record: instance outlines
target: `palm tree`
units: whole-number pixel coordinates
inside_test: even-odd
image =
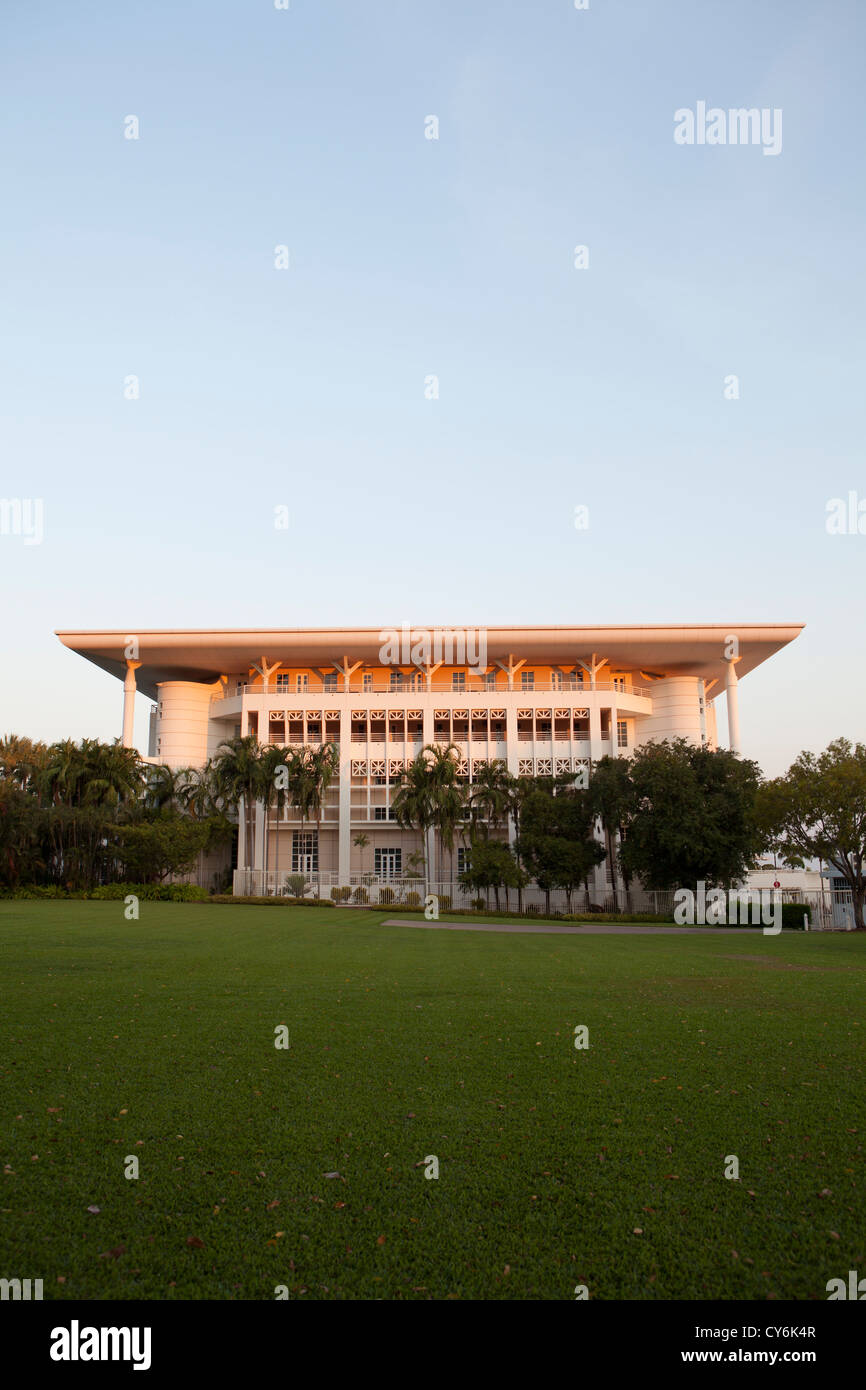
[[[187,767],[179,770],[176,774],[176,794],[179,805],[193,820],[211,820],[225,826],[228,834],[228,820],[216,789],[213,764],[209,761],[204,767]],[[201,884],[204,848],[199,852],[198,865],[198,879]]]
[[[402,827],[420,830],[427,848],[428,874],[431,863],[429,840],[432,832],[438,832],[441,850],[447,849],[453,858],[454,836],[462,821],[466,800],[466,793],[458,775],[460,753],[456,745],[426,745],[403,774],[391,804],[397,820]],[[441,861],[438,866],[441,875]]]
[[[224,741],[218,748],[213,763],[213,768],[216,790],[219,797],[240,815],[240,806],[243,805],[245,860],[248,869],[252,867],[254,855],[254,824],[255,806],[262,793],[262,768],[261,747],[254,733]]]
[[[353,845],[363,851],[368,846],[370,842],[369,836],[362,832],[360,832],[353,837]],[[362,869],[362,881],[364,876],[364,872]]]
[[[40,757],[32,775],[32,784],[42,804],[49,807],[49,832],[55,873],[60,878],[81,884],[97,882],[112,869],[108,847],[110,825],[115,822],[120,811],[138,804],[144,788],[145,767],[135,749],[123,747],[118,740],[109,745],[92,739],[83,739],[79,744],[66,740],[50,745]]]
[[[32,789],[40,771],[45,766],[48,750],[45,744],[36,742],[25,736],[10,735],[0,739],[0,780],[9,782],[25,792]]]
[[[319,857],[321,840],[320,830],[325,797],[328,789],[339,769],[339,750],[336,744],[326,743],[317,748],[308,747],[304,751],[304,760],[306,772],[304,800],[307,814],[313,814],[316,822],[316,838],[318,870],[317,877],[317,896],[321,896],[321,870]]]
[[[489,837],[490,828],[500,825],[506,820],[510,810],[513,785],[515,780],[504,761],[499,759],[473,765],[473,779],[469,794],[472,831],[475,835],[480,829],[485,839]]]
[[[521,856],[520,845],[521,820],[524,804],[537,788],[534,777],[520,776],[511,780],[508,812],[514,827],[515,840],[514,849],[518,867],[517,881],[518,891],[518,912],[523,912],[523,889],[526,876]]]
[[[167,809],[176,810],[181,802],[181,790],[184,784],[184,780],[189,774],[191,769],[172,770],[167,764],[153,764],[148,766],[146,774],[145,806],[158,810]]]
[[[433,788],[434,810],[434,825],[439,837],[441,851],[447,849],[449,853],[451,872],[450,878],[453,882],[453,854],[456,831],[462,826],[467,799],[467,787],[461,782],[458,770],[460,758],[459,750],[455,745],[431,745],[430,750],[432,757],[430,772]]]
[[[287,761],[285,749],[277,745],[270,745],[262,751],[262,782],[263,786],[262,799],[264,805],[265,825],[265,869],[268,869],[270,845],[270,808],[275,802],[277,811],[276,860],[275,879],[278,887],[279,863],[279,847],[280,839],[279,824],[283,809],[289,796],[289,788],[291,780],[291,764],[296,758],[298,754],[292,753]]]
[[[594,764],[589,789],[591,805],[601,824],[605,839],[606,854],[611,873],[614,912],[619,910],[617,878],[617,858],[615,838],[618,833],[623,840],[630,807],[633,797],[630,773],[630,763],[627,759],[607,755]],[[627,894],[629,890],[629,880],[624,875]]]
[[[420,831],[425,849],[425,897],[429,891],[429,878],[431,866],[430,837],[435,821],[435,813],[433,789],[429,768],[429,760],[424,756],[429,751],[425,747],[403,772],[391,802],[391,809],[400,828]]]

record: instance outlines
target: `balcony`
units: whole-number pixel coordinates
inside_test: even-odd
[[[348,688],[329,686],[317,681],[311,681],[303,688],[292,685],[258,682],[236,683],[228,688],[224,698],[229,700],[242,696],[280,696],[288,702],[297,700],[353,697],[362,702],[367,695],[386,695],[404,697],[442,694],[457,700],[480,697],[499,698],[506,695],[520,695],[529,700],[535,696],[585,696],[595,693],[612,692],[642,698],[651,698],[652,690],[625,682],[597,680],[594,685],[566,679],[560,684],[539,682],[525,687],[517,683],[511,689],[503,682],[488,686],[480,678],[469,678],[465,686],[455,688],[450,682],[432,680],[430,684],[415,678],[393,686],[388,680],[374,680],[371,685],[362,685],[353,679]]]

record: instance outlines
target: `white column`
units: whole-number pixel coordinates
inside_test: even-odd
[[[740,739],[738,701],[738,682],[735,670],[735,660],[728,660],[725,685],[726,692],[729,739],[729,744],[731,751],[738,755],[740,754]]]
[[[601,713],[597,694],[592,693],[589,702],[590,742],[590,757],[593,762],[598,761],[603,754],[601,739]]]
[[[346,701],[342,710],[339,777],[338,865],[339,886],[346,886],[350,884],[351,861],[351,820],[352,776],[351,713],[350,702]]]
[[[508,770],[515,778],[519,775],[519,764],[520,748],[518,742],[516,705],[512,696],[504,699],[506,716],[506,759]],[[508,840],[513,849],[516,838],[516,832],[513,820],[509,816],[508,825]]]
[[[135,672],[142,662],[127,659],[127,670],[124,682],[123,716],[122,731],[122,746],[129,748],[134,747],[134,722],[136,681]]]

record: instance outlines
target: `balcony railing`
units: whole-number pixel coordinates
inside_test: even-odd
[[[507,695],[521,695],[529,699],[537,695],[570,695],[583,696],[598,692],[611,692],[651,699],[651,689],[626,683],[598,680],[593,684],[564,679],[561,685],[537,681],[532,687],[516,684],[510,689],[504,682],[489,686],[476,678],[462,687],[455,687],[445,680],[410,684],[409,680],[393,686],[389,681],[375,681],[368,687],[351,681],[348,691],[342,683],[338,686],[326,686],[319,682],[311,682],[306,686],[255,682],[237,683],[227,688],[224,698],[235,698],[241,695],[278,695],[288,700],[352,696],[362,702],[364,696],[381,694],[403,697],[431,694],[446,694],[459,700],[484,696],[498,698]]]
[[[590,731],[582,731],[571,733],[567,731],[536,731],[535,735],[531,730],[518,730],[517,737],[519,742],[567,742],[571,741],[578,742],[589,742],[591,738]]]

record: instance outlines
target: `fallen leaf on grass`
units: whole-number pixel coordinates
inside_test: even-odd
[[[189,1236],[186,1241],[186,1245],[196,1248],[204,1248],[204,1242],[196,1236]]]

